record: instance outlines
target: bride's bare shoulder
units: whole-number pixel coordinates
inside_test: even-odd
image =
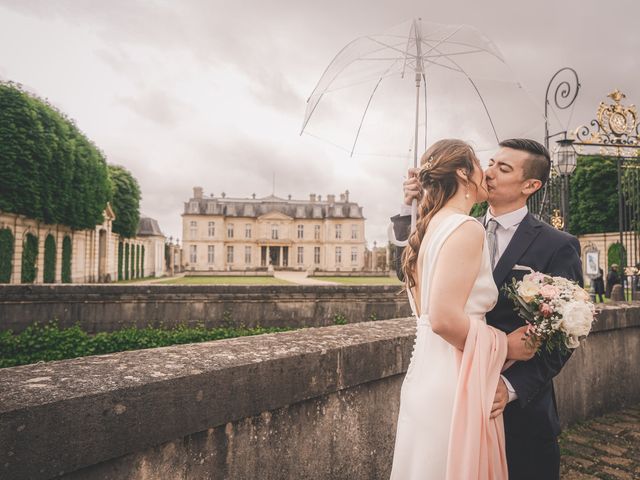
[[[464,222],[453,231],[446,243],[448,247],[453,247],[459,250],[463,250],[472,249],[476,246],[483,245],[485,234],[485,230],[481,223],[471,217],[469,220]]]

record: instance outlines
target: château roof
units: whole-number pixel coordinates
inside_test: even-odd
[[[238,198],[228,197],[224,194],[218,197],[212,196],[204,196],[197,186],[194,190],[194,196],[184,203],[184,214],[191,215],[220,215],[228,217],[245,217],[256,218],[272,212],[278,212],[295,219],[323,219],[327,218],[364,219],[362,208],[357,203],[349,201],[349,192],[347,191],[340,195],[337,201],[334,195],[327,195],[325,200],[311,193],[309,200],[292,199],[290,195],[287,199],[271,195],[260,198]]]
[[[154,219],[149,217],[141,216],[140,219],[138,229],[137,236],[165,236],[160,229],[158,222]]]

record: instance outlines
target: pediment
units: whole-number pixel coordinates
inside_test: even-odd
[[[294,219],[293,218],[281,212],[277,211],[274,210],[266,213],[258,217],[259,222],[260,221],[271,221],[276,220],[287,221],[291,221]]]

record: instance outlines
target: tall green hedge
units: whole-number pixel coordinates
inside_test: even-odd
[[[12,263],[14,252],[14,238],[10,228],[2,228],[0,231],[0,283],[8,283],[11,281],[12,267]]]
[[[62,283],[71,283],[72,251],[72,242],[70,236],[65,236],[63,240],[62,255],[62,264],[61,277]]]
[[[570,176],[569,230],[571,234],[578,235],[592,233],[614,232],[619,230],[618,196],[617,187],[618,181],[617,164],[616,159],[598,156],[579,156],[574,174]]]
[[[123,242],[119,242],[118,245],[118,281],[123,280]]]
[[[129,277],[130,270],[129,268],[130,252],[129,243],[125,244],[124,267],[124,279],[128,281]]]
[[[55,283],[56,263],[56,247],[55,240],[52,234],[48,234],[45,240],[44,257],[44,266],[43,283]]]
[[[139,211],[139,206],[141,197],[140,188],[136,180],[129,171],[120,166],[109,165],[109,174],[112,186],[111,206],[116,217],[112,226],[112,231],[120,235],[125,238],[133,238],[137,233],[140,216]]]
[[[31,233],[27,233],[25,237],[22,254],[21,275],[21,283],[33,283],[36,278],[36,263],[38,252],[38,238]]]
[[[626,250],[622,244],[617,242],[610,245],[608,251],[608,265],[617,264],[621,268],[626,267]]]
[[[70,120],[47,103],[23,91],[13,84],[0,83],[0,173],[0,210],[20,214],[52,224],[63,224],[75,229],[92,228],[103,221],[102,213],[111,193],[111,185],[104,156]]]

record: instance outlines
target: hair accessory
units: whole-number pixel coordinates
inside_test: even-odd
[[[430,169],[432,167],[433,159],[433,155],[429,157],[429,158],[425,164],[425,168]]]

